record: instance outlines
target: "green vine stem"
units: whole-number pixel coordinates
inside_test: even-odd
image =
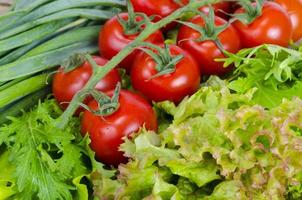
[[[77,93],[74,97],[65,111],[57,120],[57,128],[64,129],[68,123],[69,120],[72,116],[80,104],[85,98],[85,91],[91,90],[95,88],[96,84],[109,72],[115,67],[136,48],[140,46],[140,43],[147,39],[149,35],[155,32],[161,28],[174,21],[181,17],[183,13],[193,11],[205,5],[220,2],[220,0],[193,0],[185,6],[177,10],[168,16],[155,23],[151,25],[146,26],[146,27],[134,41],[127,46],[109,61],[105,66],[101,67],[94,67],[93,73],[90,79],[82,90]]]

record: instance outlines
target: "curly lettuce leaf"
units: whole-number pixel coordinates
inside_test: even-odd
[[[290,99],[294,97],[298,97],[302,98],[302,78],[301,74],[302,68],[302,52],[295,50],[282,47],[275,45],[268,45],[267,44],[254,48],[244,49],[236,54],[227,53],[229,57],[221,60],[225,61],[224,65],[228,66],[232,64],[236,67],[235,73],[230,78],[229,88],[235,92],[243,94],[252,88],[257,88],[257,89],[252,100],[256,104],[262,105],[267,108],[272,108],[278,106],[284,98]]]
[[[139,200],[144,198],[152,194],[152,190],[159,178],[165,181],[171,180],[171,172],[167,168],[163,167],[159,167],[155,165],[140,168],[137,161],[132,161],[124,165],[119,165],[119,181],[124,183],[119,189],[116,195],[116,199],[127,199]]]
[[[117,199],[203,199],[207,200],[240,199],[270,199],[283,200],[287,197],[299,199],[300,195],[299,185],[301,185],[302,163],[300,156],[302,152],[302,100],[298,98],[290,100],[283,99],[281,104],[271,109],[256,104],[252,100],[257,91],[253,88],[243,93],[233,93],[228,87],[228,83],[213,76],[198,92],[176,105],[170,102],[161,102],[156,105],[157,109],[167,113],[173,118],[171,124],[164,130],[157,134],[143,129],[131,140],[127,139],[121,148],[130,159],[129,163],[119,166],[117,181],[120,185],[113,196]]]
[[[248,199],[245,195],[244,187],[240,181],[236,181],[232,180],[234,181],[225,181],[217,185],[211,195],[204,198],[202,199],[207,200],[224,200],[235,199],[246,200]],[[259,198],[258,200],[260,200]]]
[[[124,151],[126,156],[133,159],[137,160],[140,166],[141,167],[150,166],[156,161],[158,161],[159,165],[163,166],[167,164],[169,161],[180,158],[180,154],[176,150],[170,149],[165,148],[161,142],[160,136],[154,133],[154,132],[143,129],[142,131],[141,129],[140,137],[135,138],[134,141],[130,141],[129,139],[125,138],[125,143],[121,145],[121,150]]]
[[[84,176],[89,179],[93,187],[93,193],[92,195],[94,199],[104,199],[109,200],[114,199],[115,194],[121,185],[121,183],[116,180],[116,169],[106,169],[104,164],[101,163],[95,160],[95,152],[92,151],[89,146],[90,142],[90,140],[87,136],[85,141],[86,141],[85,145],[87,150],[87,153],[90,159],[92,167],[91,173],[90,173]]]
[[[16,189],[17,191],[13,198],[28,199],[34,199],[36,198],[48,200],[59,199],[74,199],[73,194],[77,187],[71,182],[74,178],[90,172],[89,166],[86,166],[84,159],[86,152],[85,146],[78,140],[76,136],[79,132],[79,119],[73,118],[65,130],[61,130],[55,127],[56,119],[62,112],[56,104],[54,100],[48,100],[39,104],[35,109],[16,118],[10,118],[11,123],[5,125],[0,128],[0,146],[5,145],[9,156],[8,160],[10,165],[15,168],[11,176],[15,179]]]
[[[4,200],[13,195],[17,192],[16,189],[15,183],[15,179],[13,176],[13,171],[15,170],[14,166],[10,165],[8,160],[9,156],[9,154],[6,150],[5,152],[0,154],[0,164],[1,168],[0,175],[0,200]]]
[[[275,199],[284,199],[288,184],[295,184],[297,180],[292,179],[297,173],[301,172],[302,165],[300,158],[302,139],[297,135],[296,131],[300,133],[301,129],[301,108],[301,100],[297,99],[290,101],[285,101],[278,107],[269,111],[260,106],[254,105],[243,105],[238,108],[233,106],[235,101],[229,100],[233,98],[224,98],[224,104],[230,104],[227,106],[217,104],[215,113],[211,107],[203,114],[193,115],[189,118],[171,125],[167,130],[163,132],[167,143],[173,143],[172,147],[177,148],[188,164],[192,161],[198,162],[202,162],[205,153],[210,153],[215,160],[219,168],[221,176],[227,179],[240,181],[243,187],[244,194],[248,197],[258,196],[260,200],[272,197]],[[242,99],[236,94],[230,94],[238,99]],[[207,98],[203,98],[199,101],[206,101]]]
[[[198,187],[201,187],[208,183],[209,183],[214,180],[221,179],[221,177],[217,174],[218,172],[218,168],[214,160],[212,159],[208,159],[203,162],[190,162],[184,159],[180,159],[178,160],[173,160],[168,163],[167,166],[171,171],[173,174],[178,175],[182,177],[184,177],[190,180],[195,183]]]
[[[144,198],[144,200],[156,200],[171,199],[173,198],[178,199],[180,198],[179,194],[178,189],[175,185],[168,183],[165,181],[163,179],[159,174],[156,174],[155,181],[154,185],[152,189],[152,194]]]

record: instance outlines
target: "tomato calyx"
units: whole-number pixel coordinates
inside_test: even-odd
[[[132,5],[130,1],[131,0],[127,0],[128,19],[122,19],[118,14],[117,17],[118,20],[120,25],[122,26],[124,34],[127,35],[134,35],[141,32],[143,30],[143,26],[145,25],[149,25],[151,22],[151,18],[149,18],[146,14],[142,13],[135,13]],[[137,17],[142,17],[142,20],[137,21]]]
[[[195,30],[200,33],[200,38],[196,39],[193,40],[197,42],[210,41],[208,40],[213,41],[222,52],[225,52],[223,46],[218,38],[219,34],[225,30],[229,25],[229,22],[222,25],[218,26],[215,25],[215,13],[213,8],[209,4],[209,13],[207,14],[204,13],[199,11],[197,12],[201,17],[204,21],[204,26],[200,26],[191,22],[187,22],[179,21],[179,23],[183,24]],[[180,41],[181,42],[185,40]]]
[[[155,69],[157,70],[157,73],[149,78],[149,80],[168,74],[175,72],[175,68],[176,64],[180,62],[183,58],[183,55],[172,56],[170,50],[170,49],[168,44],[164,44],[164,47],[162,48],[153,44],[149,43],[143,43],[145,44],[143,46],[148,47],[150,48],[140,48],[140,49],[153,58],[156,63]],[[157,53],[153,52],[156,51]]]
[[[88,90],[82,93],[82,95],[90,95],[95,99],[98,104],[98,108],[97,110],[93,110],[88,106],[84,104],[81,103],[80,106],[97,116],[99,116],[103,117],[111,115],[116,112],[119,108],[120,104],[119,103],[119,98],[121,90],[121,85],[122,84],[118,83],[114,91],[114,93],[112,97],[111,98],[104,93],[94,89],[92,90]]]
[[[119,106],[119,97],[121,89],[121,84],[122,83],[118,82],[115,88],[113,96],[111,98],[104,93],[99,91],[95,89],[86,90],[84,89],[80,92],[80,96],[83,98],[90,95],[97,101],[98,105],[98,109],[96,110],[91,110],[90,107],[85,104],[81,103],[79,105],[85,109],[98,116],[102,116],[103,117],[111,115],[118,110]],[[84,57],[91,66],[93,70],[93,74],[97,73],[100,68],[99,67],[99,66],[89,54],[85,54]]]
[[[77,53],[71,56],[67,59],[62,62],[61,66],[65,74],[66,73],[67,73],[82,65],[86,60],[85,55]]]
[[[256,0],[255,3],[256,4],[252,4],[250,0],[239,0],[237,3],[242,6],[242,8],[246,11],[243,13],[239,13],[231,15],[234,17],[231,20],[232,22],[238,20],[247,25],[252,23],[256,18],[262,14],[262,10],[265,0]]]

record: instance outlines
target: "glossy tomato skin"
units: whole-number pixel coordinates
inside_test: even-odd
[[[135,12],[142,12],[149,16],[155,15],[160,17],[161,18],[165,17],[169,15],[173,12],[181,7],[181,5],[177,4],[175,0],[131,0],[131,2],[133,6]],[[230,11],[231,7],[231,6],[230,2],[220,2],[212,5],[213,8],[217,13],[219,15],[223,13],[218,11],[221,10],[228,13]],[[200,10],[205,11],[207,14],[209,9],[207,6],[203,6]],[[185,5],[190,2],[188,1],[190,0],[181,0],[181,4]],[[224,16],[226,15],[221,15]]]
[[[123,152],[118,151],[119,147],[123,142],[122,138],[126,136],[130,137],[132,133],[137,132],[143,125],[148,130],[157,130],[157,120],[156,115],[150,104],[142,97],[130,91],[122,90],[119,99],[120,105],[118,110],[114,113],[105,117],[97,116],[86,110],[83,115],[81,123],[81,129],[83,136],[87,133],[89,134],[91,141],[91,148],[96,154],[96,158],[107,165],[112,165],[116,166],[127,161],[127,159],[123,156]],[[88,105],[91,109],[96,110],[98,107],[97,101],[93,100]],[[113,90],[107,94],[112,97]]]
[[[292,23],[293,29],[293,35],[292,37],[293,41],[297,41],[302,38],[302,0],[275,0],[275,2],[279,4],[284,8],[286,9],[290,17]]]
[[[165,17],[169,15],[173,12],[181,7],[182,6],[178,4],[173,0],[131,0],[131,2],[133,6],[135,12],[140,12],[144,13],[148,16],[155,16],[154,21],[156,22]],[[163,31],[167,31],[174,27],[177,23],[170,23],[170,24],[166,26],[163,30]],[[184,4],[188,3],[188,0],[182,0],[180,1]]]
[[[133,6],[135,12],[142,12],[149,16],[155,15],[161,18],[165,17],[169,15],[180,7],[179,3],[178,5],[174,0],[131,0],[131,2]],[[189,1],[187,0],[182,0],[182,3],[186,4]]]
[[[181,7],[182,6],[178,4],[173,0],[131,0],[131,2],[133,6],[135,12],[140,12],[144,13],[148,16],[152,16],[153,15],[155,17],[154,22],[158,21],[163,18],[169,15],[173,12]],[[228,20],[228,16],[223,12],[230,13],[231,11],[231,3],[229,2],[220,2],[212,5],[216,15],[221,17]],[[163,30],[165,31],[169,30],[175,26],[177,24],[173,23],[168,24]],[[209,8],[208,6],[204,6],[199,9],[207,14],[209,12]],[[181,0],[181,4],[185,5],[189,3],[189,0]]]
[[[288,14],[285,9],[281,7],[281,6],[274,2],[270,2],[266,1],[263,6],[262,15],[258,16],[250,25],[246,25],[237,20],[233,24],[237,30],[240,36],[242,43],[243,48],[248,48],[253,47],[264,44],[274,44],[282,46],[287,46],[289,43],[292,36],[292,25]],[[245,11],[241,8],[234,13],[241,13]]]
[[[172,101],[176,103],[180,102],[185,96],[193,94],[199,87],[201,77],[200,72],[198,65],[193,57],[189,53],[177,46],[171,44],[170,51],[173,56],[179,55],[183,55],[183,59],[178,62],[175,67],[175,72],[150,79],[153,76],[157,74],[156,66],[156,62],[148,54],[144,53],[139,54],[134,62],[131,74],[131,81],[134,88],[139,91],[150,100],[158,102],[161,101],[168,100]]]
[[[116,16],[114,16],[114,17],[107,21],[102,28],[99,34],[99,43],[98,41],[99,46],[100,54],[105,57],[105,58],[110,59],[118,53],[130,43],[137,37],[139,33],[134,35],[128,35],[124,34],[124,32],[123,28],[120,24]],[[132,53],[123,60],[119,65],[119,66],[124,68],[129,72],[133,61],[139,51],[135,49],[133,53]],[[164,41],[163,35],[161,31],[156,31],[156,32],[150,35],[146,40],[148,42],[159,44],[163,43]],[[128,13],[122,13],[118,15],[123,19],[128,19]],[[137,18],[138,22],[142,18]]]
[[[224,1],[226,2],[221,2],[213,4],[212,7],[214,9],[215,13],[215,15],[220,17],[224,19],[228,19],[229,18],[226,13],[231,13],[232,11],[232,9],[231,2],[228,2]],[[204,6],[200,8],[200,12],[201,11],[205,13],[209,13],[209,8],[208,6]]]
[[[218,58],[223,58],[225,57],[221,50],[217,46],[214,42],[209,40],[200,42],[193,41],[200,38],[200,34],[197,31],[190,28],[188,26],[182,25],[179,30],[177,38],[177,42],[179,46],[188,51],[197,61],[199,65],[201,72],[206,75],[223,75],[231,70],[231,67],[225,68],[223,66],[223,62],[216,62],[215,59]],[[241,44],[239,36],[237,32],[233,26],[229,25],[225,30],[218,35],[218,39],[219,39],[224,49],[229,52],[235,53],[239,51],[241,47]],[[195,16],[189,21],[200,26],[204,26],[204,20],[199,16]],[[216,16],[215,19],[215,24],[219,26],[228,22],[223,19]]]
[[[86,61],[84,64],[69,72],[65,72],[61,67],[59,70],[54,76],[52,87],[52,91],[56,100],[64,110],[69,104],[65,102],[70,102],[75,94],[85,86],[92,74],[92,68],[88,62]],[[99,82],[96,86],[97,90],[105,92],[111,90],[115,88],[117,83],[121,81],[119,73],[117,69],[113,69],[101,80]],[[101,57],[93,56],[94,61],[99,65],[102,66],[106,64],[107,60]],[[87,98],[83,103],[88,103],[90,98]],[[77,114],[83,109],[78,109]]]

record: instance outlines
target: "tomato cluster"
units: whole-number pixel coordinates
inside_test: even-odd
[[[222,76],[231,71],[232,67],[224,68],[222,62],[218,62],[216,58],[224,58],[227,52],[235,53],[244,48],[253,47],[263,44],[274,44],[284,46],[289,45],[291,41],[296,41],[302,37],[302,0],[278,0],[274,1],[264,1],[261,10],[257,3],[248,4],[241,4],[241,1],[225,1],[208,6],[201,7],[198,14],[185,22],[174,22],[155,32],[148,37],[140,48],[136,49],[119,64],[118,68],[125,68],[130,77],[134,91],[122,90],[119,95],[119,106],[116,111],[107,116],[100,116],[94,113],[101,107],[100,103],[91,97],[87,97],[84,102],[89,107],[82,116],[82,131],[84,136],[87,132],[91,139],[91,146],[99,160],[107,164],[116,165],[126,160],[118,149],[123,137],[131,137],[132,133],[136,132],[143,126],[149,130],[157,130],[156,115],[152,108],[151,101],[155,102],[169,100],[177,104],[186,96],[191,95],[198,89],[203,76],[216,75]],[[99,48],[101,57],[97,56],[93,57],[94,61],[100,66],[104,65],[108,59],[112,58],[128,45],[134,41],[146,25],[144,21],[147,17],[130,13],[122,13],[106,21],[99,34]],[[92,73],[92,67],[86,62],[77,68],[69,72],[60,69],[54,78],[53,89],[54,95],[64,110],[75,94],[84,87]],[[186,0],[177,1],[172,0],[130,0],[135,12],[143,13],[147,16],[155,16],[150,23],[154,23],[190,2]],[[121,81],[117,67],[104,77],[98,84],[95,89],[112,98],[116,84]],[[175,44],[171,45],[165,45],[165,35],[169,35],[172,29],[177,32]],[[84,110],[79,108],[77,114]],[[234,16],[239,16],[235,21]]]

